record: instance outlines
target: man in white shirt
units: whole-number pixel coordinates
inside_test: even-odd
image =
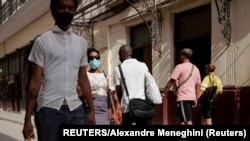
[[[116,90],[118,94],[122,94],[121,96],[121,100],[122,120],[122,125],[132,125],[134,121],[137,125],[144,125],[148,124],[146,119],[136,118],[131,117],[129,111],[128,105],[129,103],[129,99],[136,98],[146,99],[145,98],[145,75],[144,75],[148,70],[148,68],[146,64],[142,62],[140,62],[136,59],[132,57],[132,49],[130,45],[124,45],[120,47],[119,52],[119,58],[122,63],[121,62],[121,66],[124,76],[126,85],[127,85],[128,90],[129,94],[129,98],[128,98],[123,84],[118,66],[115,69],[114,78],[114,82],[116,86]]]
[[[70,25],[78,5],[78,0],[51,0],[50,7],[56,25],[50,30],[42,34],[37,38],[35,40],[28,59],[32,64],[32,68],[31,77],[29,81],[27,92],[27,99],[25,119],[23,130],[23,135],[25,139],[34,138],[33,127],[31,120],[31,115],[34,107],[37,103],[37,107],[35,115],[37,132],[39,141],[58,141],[58,129],[60,125],[67,124],[75,124],[81,125],[89,123],[90,124],[95,124],[93,102],[86,70],[87,60],[87,42],[82,37],[75,34]],[[82,103],[78,96],[76,89],[78,83],[83,92],[89,108],[89,117],[85,112],[82,106]]]

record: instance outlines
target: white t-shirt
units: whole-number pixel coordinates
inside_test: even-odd
[[[122,113],[130,112],[129,111],[128,104],[130,99],[134,98],[138,98],[145,99],[145,75],[144,75],[148,70],[148,68],[145,63],[137,61],[136,59],[126,59],[121,65],[122,69],[125,79],[129,94],[129,99],[128,99],[126,92],[123,85],[120,73],[118,66],[115,69],[114,77],[114,81],[115,85],[121,85],[122,87],[122,91],[123,95],[121,101],[121,105]]]
[[[68,106],[71,111],[80,106],[82,102],[78,97],[76,90],[78,75],[79,67],[87,64],[87,42],[82,37],[77,35],[73,32],[71,28],[66,31],[62,31],[58,26],[54,26],[50,31],[46,32],[38,37],[35,41],[30,54],[28,60],[42,67],[43,68],[42,81],[42,86],[41,86],[37,101],[37,111],[42,107],[48,107],[53,108],[59,110],[65,98],[67,102]]]

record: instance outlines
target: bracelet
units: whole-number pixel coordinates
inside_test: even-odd
[[[95,115],[95,112],[89,112],[89,115]]]

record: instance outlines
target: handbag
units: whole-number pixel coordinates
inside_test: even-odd
[[[154,77],[150,74],[151,73],[147,71],[146,73],[145,71],[146,87],[146,92],[147,98],[155,104],[160,104],[162,103],[162,99],[160,91],[156,83]]]
[[[145,93],[146,99],[147,100],[137,98],[129,99],[129,105],[130,116],[134,118],[139,118],[146,119],[148,120],[153,118],[156,112],[156,110],[152,101],[148,100],[146,95]],[[125,79],[120,65],[118,65],[119,70],[121,75],[122,82],[123,82],[126,93],[128,98],[129,98],[129,95],[126,83],[125,84]]]
[[[114,104],[114,100],[112,95],[112,93],[109,97],[111,105],[111,108],[113,113],[112,114],[112,118],[110,120],[110,125],[121,125],[122,121],[122,119],[117,112],[117,111]]]
[[[119,119],[117,114],[115,108],[112,95],[112,92],[110,88],[107,88],[107,104],[108,108],[111,108],[113,113],[112,113],[114,117],[111,118],[109,122],[110,125],[120,125],[121,123],[121,119]],[[104,70],[103,73],[105,77],[107,80],[108,81],[106,72]]]
[[[154,105],[151,101],[147,100],[145,100],[138,98],[134,98],[129,101],[130,114],[132,117],[148,119],[152,119],[154,117],[155,113],[155,109]]]
[[[215,100],[217,91],[217,87],[218,86],[214,85],[214,79],[213,81],[213,85],[209,87],[207,87],[203,93],[198,99],[199,106],[200,105],[205,105],[213,103]],[[210,81],[211,83],[211,78],[209,75]]]
[[[213,103],[215,99],[217,88],[217,86],[210,86],[212,87],[207,87],[206,89],[200,97],[199,96],[198,103],[201,105],[205,105]]]
[[[111,89],[109,88],[107,88],[107,102],[108,108],[111,108],[112,106],[111,99],[110,101],[111,93]],[[105,77],[107,80],[108,81],[106,72],[104,70],[103,73]]]

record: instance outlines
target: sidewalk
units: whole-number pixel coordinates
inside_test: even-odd
[[[11,112],[4,111],[0,111],[0,120],[4,120],[7,121],[14,123],[23,125],[24,121],[25,111],[18,112],[14,112],[10,111]],[[33,118],[32,116],[32,123],[34,123]]]
[[[1,139],[4,138],[4,140],[9,141],[23,141],[24,139],[22,133],[23,126],[24,122],[25,111],[18,112],[8,111],[10,112],[1,110],[0,113],[0,119],[1,125],[0,130],[0,140],[2,141]],[[32,116],[31,121],[32,119],[32,123],[34,127],[34,129],[35,139],[32,139],[32,141],[37,141],[37,133],[36,129],[34,125],[34,116]]]

